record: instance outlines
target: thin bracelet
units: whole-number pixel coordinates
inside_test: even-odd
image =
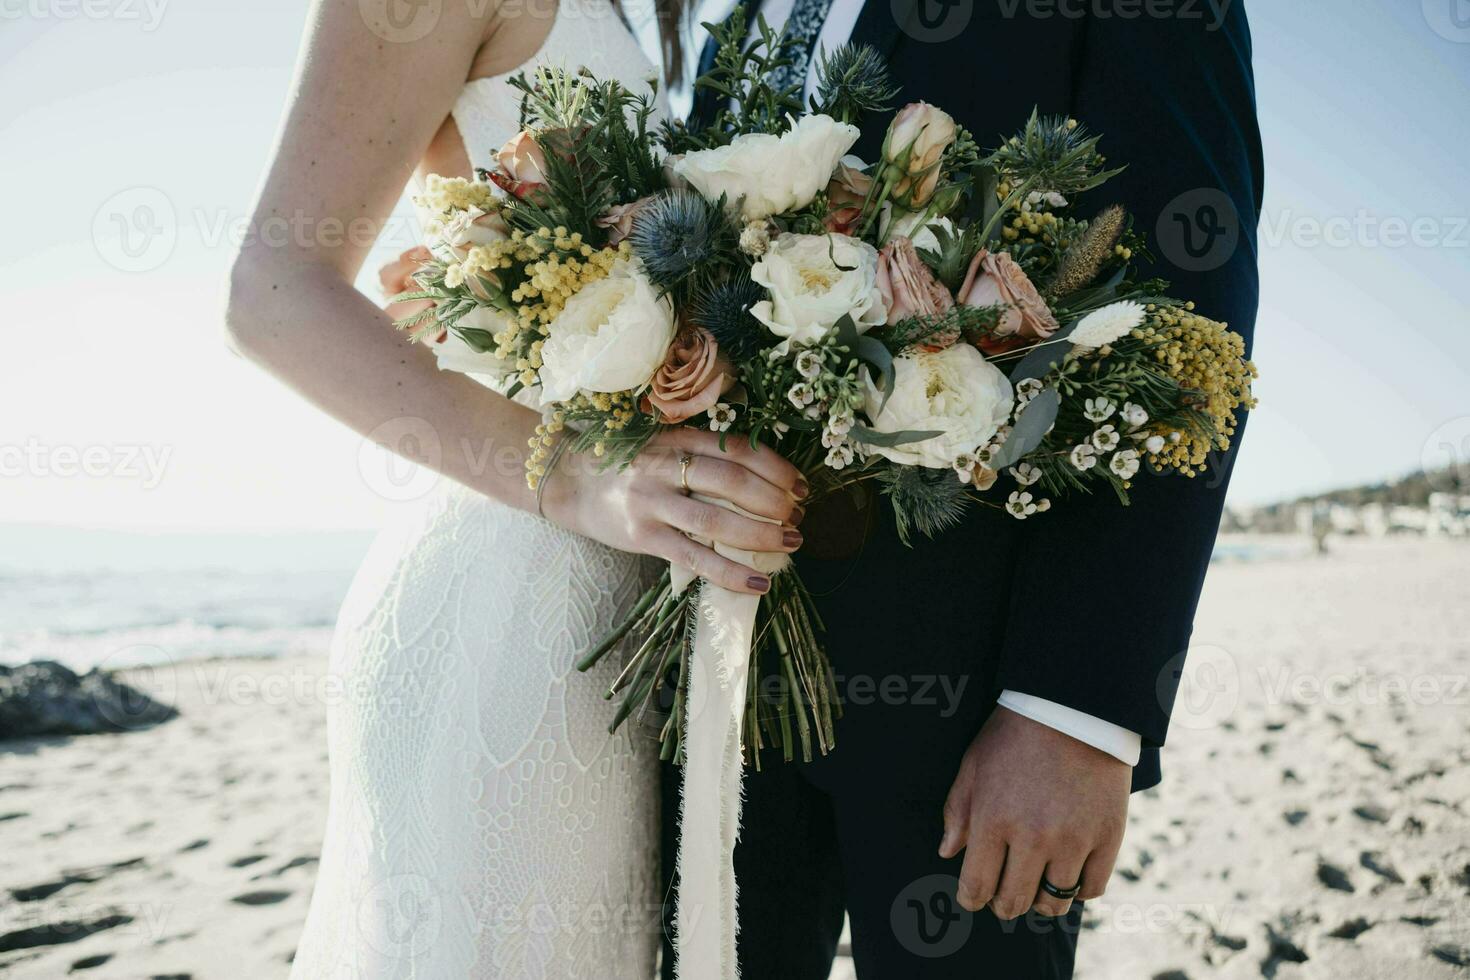
[[[537,482],[535,497],[537,515],[544,520],[547,519],[543,507],[543,501],[544,489],[560,459],[567,449],[569,444],[569,437],[564,433],[558,440],[550,455],[546,465],[545,472]]]

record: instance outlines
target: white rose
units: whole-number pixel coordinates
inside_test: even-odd
[[[881,411],[883,396],[869,376],[866,380],[866,410],[873,430],[883,433],[932,430],[944,433],[925,440],[893,447],[869,446],[869,450],[899,464],[947,469],[963,454],[971,453],[991,440],[1010,415],[1013,403],[1012,389],[1006,375],[968,344],[957,344],[939,352],[907,355],[895,359],[894,390]]]
[[[443,339],[429,344],[435,355],[439,369],[463,373],[490,387],[498,389],[503,382],[515,369],[515,362],[501,357],[494,351],[477,352],[453,330],[448,330]],[[457,321],[461,329],[483,330],[493,336],[510,324],[506,316],[489,307],[476,307]]]
[[[540,376],[546,400],[567,401],[579,391],[615,392],[644,387],[663,362],[674,335],[674,314],[670,303],[658,294],[637,260],[618,259],[606,277],[588,284],[569,299],[560,314],[551,323],[543,348]]]
[[[806,207],[828,184],[837,164],[859,137],[858,128],[821,114],[802,116],[786,133],[779,135],[758,133],[738,135],[725,147],[689,152],[673,166],[675,175],[685,180],[707,199],[716,200],[723,194],[731,205],[738,205],[747,222]]]
[[[490,244],[510,238],[510,229],[499,212],[487,212],[477,207],[472,207],[467,210],[455,210],[446,217],[439,217],[430,221],[425,230],[430,249],[436,252],[446,249],[456,260],[463,261],[472,246]]]
[[[934,229],[941,228],[954,237],[957,231],[951,220],[943,217],[933,218],[921,224],[920,220],[924,215],[923,211],[917,213],[898,210],[889,210],[886,204],[883,219],[885,240],[898,236],[908,237],[916,249],[926,249],[935,252],[939,252],[939,240]]]
[[[757,302],[750,308],[753,315],[783,340],[800,344],[814,344],[845,314],[851,315],[860,333],[886,320],[887,310],[877,284],[877,254],[871,245],[844,235],[799,235],[782,233],[750,271],[752,279],[770,292],[770,299]]]

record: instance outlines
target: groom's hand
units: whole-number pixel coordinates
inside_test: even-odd
[[[998,707],[967,750],[944,807],[944,834],[939,854],[946,859],[965,851],[957,898],[962,906],[974,912],[988,905],[999,919],[1014,919],[1034,907],[1041,915],[1058,916],[1068,912],[1072,900],[1056,898],[1041,890],[1042,877],[1061,890],[1080,884],[1079,900],[1100,897],[1111,875],[1124,833],[1131,780],[1131,768],[1116,758],[1049,727]]]

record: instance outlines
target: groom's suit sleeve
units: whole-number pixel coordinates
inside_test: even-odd
[[[1170,280],[1170,295],[1195,301],[1198,311],[1251,338],[1258,300],[1256,229],[1262,185],[1262,160],[1255,112],[1250,39],[1242,0],[1221,4],[1201,4],[1203,20],[1186,18],[1178,4],[1169,17],[1150,17],[1147,8],[1130,3],[1131,16],[1118,16],[1107,0],[1098,0],[1087,20],[1077,67],[1072,114],[1103,138],[1100,149],[1111,161],[1129,168],[1081,203],[1084,214],[1116,201],[1130,210],[1156,258],[1151,273]],[[1076,496],[1027,521],[1002,650],[999,687],[1063,704],[1141,735],[1145,746],[1163,744],[1198,599],[1213,548],[1234,449],[1197,477],[1149,476],[1134,480],[1131,506],[1121,508],[1111,492]]]

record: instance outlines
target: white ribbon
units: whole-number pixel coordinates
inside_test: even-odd
[[[679,889],[675,914],[677,973],[679,980],[739,980],[736,944],[738,921],[733,852],[739,832],[742,797],[741,729],[745,707],[753,634],[760,596],[732,592],[707,581],[701,587],[690,667],[684,738],[684,762],[677,864]],[[751,553],[715,543],[711,546],[722,556],[771,576],[785,568],[790,558],[780,553]],[[676,595],[695,579],[693,571],[671,564],[671,582]],[[764,522],[729,502],[696,494],[695,498]]]

